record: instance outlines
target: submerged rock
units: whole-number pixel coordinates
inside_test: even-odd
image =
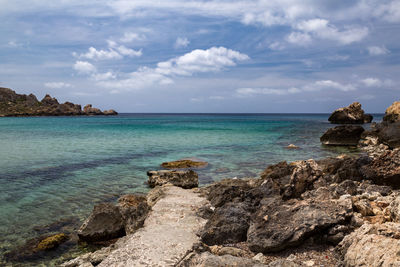
[[[148,183],[150,187],[160,186],[168,183],[177,186],[187,189],[191,188],[198,187],[198,177],[197,173],[192,170],[178,171],[161,170],[159,171],[147,171],[148,179]]]
[[[45,238],[38,243],[37,248],[39,250],[51,250],[57,247],[69,239],[68,235],[64,234],[65,233],[61,233],[59,234],[53,235],[46,238]]]
[[[370,123],[373,119],[372,115],[368,114],[365,114],[359,102],[355,102],[346,107],[340,108],[334,111],[331,115],[328,120],[332,123],[337,124],[357,124]]]
[[[360,126],[344,125],[340,126],[337,126],[333,128],[328,129],[321,137],[320,140],[324,145],[345,146],[357,146],[361,138],[361,134],[364,132],[364,128]]]
[[[208,164],[207,162],[201,161],[196,161],[189,159],[183,159],[175,161],[167,162],[162,163],[161,166],[168,169],[176,169],[195,168],[203,168],[207,166]]]
[[[120,237],[125,235],[124,222],[123,218],[118,207],[110,203],[105,203],[101,204],[95,205],[93,211],[83,224],[78,231],[78,236],[81,240],[89,242],[95,242],[107,240]]]
[[[339,245],[337,249],[341,256],[345,266],[368,266],[372,267],[385,266],[400,266],[400,257],[399,253],[400,249],[400,224],[388,222],[383,224],[365,224],[351,234],[347,235]]]

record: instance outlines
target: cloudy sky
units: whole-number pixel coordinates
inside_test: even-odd
[[[400,0],[222,0],[218,1],[184,0],[151,1],[147,0],[12,0],[0,0],[0,86],[12,88],[20,93],[34,93],[41,99],[47,92],[62,101],[71,101],[82,104],[91,103],[101,108],[114,108],[121,112],[329,112],[338,107],[359,100],[368,112],[384,112],[385,108],[400,97]]]

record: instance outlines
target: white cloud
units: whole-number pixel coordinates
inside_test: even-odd
[[[135,50],[128,48],[124,45],[120,45],[116,42],[112,40],[108,40],[107,42],[109,47],[108,50],[97,50],[96,48],[92,47],[89,48],[87,53],[82,54],[78,55],[75,51],[72,55],[79,58],[82,58],[94,60],[104,60],[121,59],[125,56],[132,57],[138,57],[142,56],[142,50]]]
[[[307,90],[311,91],[325,89],[334,89],[347,92],[348,91],[353,91],[357,89],[355,85],[351,84],[341,84],[341,83],[330,80],[319,80],[321,81],[317,81],[313,84],[307,86],[303,89],[306,90],[307,92]]]
[[[338,42],[344,45],[349,44],[360,41],[368,35],[369,31],[367,27],[349,26],[345,26],[342,32],[333,25],[329,24],[329,21],[324,19],[311,19],[309,20],[305,20],[298,23],[295,27],[298,29],[311,34],[322,39],[333,40]]]
[[[286,39],[289,43],[305,46],[309,45],[312,41],[312,40],[309,34],[305,33],[297,32],[293,32],[287,36]]]
[[[155,84],[164,85],[173,83],[173,78],[177,76],[190,76],[196,73],[215,72],[220,71],[226,67],[236,66],[236,62],[245,60],[250,58],[248,56],[239,52],[223,47],[213,47],[206,50],[197,49],[178,57],[163,62],[159,62],[156,68],[141,67],[136,71],[126,75],[121,79],[117,79],[113,81],[103,81],[98,84],[102,86],[115,89],[115,88],[126,89],[140,89],[146,87],[152,86]]]
[[[186,37],[178,37],[176,40],[174,47],[177,48],[183,48],[188,46],[190,42]]]
[[[146,36],[143,34],[136,33],[132,32],[126,32],[123,37],[120,38],[120,41],[124,43],[129,43],[133,41],[142,41],[146,39]]]
[[[111,72],[108,72],[104,73],[95,73],[91,75],[91,78],[96,81],[101,81],[115,79],[116,77],[116,75]]]
[[[72,87],[72,85],[68,83],[60,82],[48,82],[44,84],[45,87],[55,89],[67,88]]]
[[[271,43],[268,47],[272,50],[279,51],[284,49],[285,47],[282,43],[278,42],[275,42]]]
[[[86,61],[76,61],[76,62],[73,67],[74,69],[80,73],[85,74],[89,74],[95,72],[96,72],[96,67],[90,63]]]
[[[88,52],[79,56],[79,58],[84,58],[89,59],[100,60],[119,59],[123,58],[122,57],[119,53],[113,50],[97,50],[96,48],[92,47],[90,47]]]
[[[293,87],[293,88],[286,89],[282,89],[262,88],[240,88],[236,90],[236,95],[240,97],[245,97],[257,95],[284,95],[300,93],[303,90]]]
[[[380,79],[374,78],[366,78],[361,81],[365,86],[370,87],[378,87],[382,86],[382,81]]]
[[[369,54],[374,56],[383,55],[390,53],[390,51],[384,46],[369,46],[367,49]]]
[[[142,50],[134,50],[126,47],[122,45],[116,47],[117,51],[122,55],[125,56],[134,57],[138,57],[142,56]]]

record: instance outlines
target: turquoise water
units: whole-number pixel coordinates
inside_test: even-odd
[[[319,158],[344,152],[339,150],[325,148],[320,145],[319,138],[325,130],[332,126],[327,123],[328,114],[302,115],[272,115],[268,114],[242,115],[204,115],[130,114],[123,114],[113,117],[43,117],[21,118],[0,118],[0,266],[3,254],[23,244],[28,239],[40,235],[34,226],[41,226],[72,217],[79,223],[89,214],[94,204],[106,201],[113,201],[123,194],[135,192],[146,192],[146,170],[158,169],[162,162],[188,157],[195,157],[211,163],[207,168],[198,171],[201,184],[205,184],[228,177],[242,177],[257,176],[267,165],[284,160],[290,161],[312,158]],[[300,146],[299,150],[289,150],[284,147],[291,143]]]

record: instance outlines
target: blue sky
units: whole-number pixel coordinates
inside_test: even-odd
[[[330,112],[337,107],[360,101],[366,111],[382,113],[393,101],[399,100],[400,64],[400,0],[349,0],[345,1],[295,0],[200,1],[182,0],[165,1],[89,0],[84,1],[70,0],[53,1],[43,0],[0,0],[0,34],[0,86],[12,88],[20,93],[34,93],[41,99],[47,92],[61,101],[70,101],[82,104],[90,103],[103,109],[114,108],[121,112]]]

